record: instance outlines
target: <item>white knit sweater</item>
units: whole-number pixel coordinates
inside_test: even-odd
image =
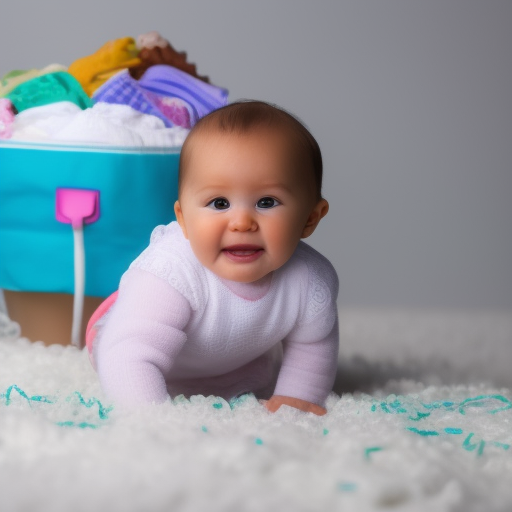
[[[258,285],[226,282],[201,265],[193,253],[178,224],[173,223],[154,229],[149,247],[134,261],[121,280],[118,299],[105,316],[104,325],[99,329],[93,352],[102,386],[106,394],[112,399],[125,404],[160,402],[170,396],[199,394],[223,396],[228,399],[246,392],[254,392],[257,396],[284,395],[322,404],[333,386],[337,366],[338,334],[336,299],[339,282],[332,265],[314,249],[301,242],[288,262],[274,272],[262,290]]]

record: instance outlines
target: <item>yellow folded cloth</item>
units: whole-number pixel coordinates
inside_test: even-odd
[[[57,64],[51,64],[42,69],[18,70],[12,71],[5,75],[0,81],[0,97],[4,97],[19,85],[27,81],[42,75],[63,71],[67,71],[67,67]]]
[[[73,62],[68,68],[68,72],[75,77],[89,96],[93,95],[94,91],[120,70],[139,65],[141,62],[138,56],[138,50],[134,39],[130,37],[119,38],[106,43],[98,50],[93,54],[81,58]]]

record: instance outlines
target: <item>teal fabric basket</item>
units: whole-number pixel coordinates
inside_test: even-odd
[[[56,189],[60,187],[99,190],[100,217],[96,222],[84,226],[85,263],[85,295],[104,297],[117,290],[120,278],[131,262],[148,244],[151,232],[155,226],[175,221],[174,204],[178,194],[178,178],[179,148],[127,148],[64,146],[6,142],[0,142],[0,288],[17,291],[74,293],[74,254],[72,226],[56,221]]]

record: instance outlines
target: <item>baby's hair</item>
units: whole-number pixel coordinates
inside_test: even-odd
[[[261,101],[244,100],[229,104],[214,111],[199,120],[191,131],[186,140],[181,151],[179,170],[179,190],[181,190],[181,184],[191,148],[192,142],[196,135],[207,132],[219,132],[241,134],[245,134],[256,128],[285,128],[292,135],[297,146],[302,151],[305,161],[309,160],[308,170],[313,174],[316,190],[316,199],[321,200],[322,179],[323,169],[321,150],[316,140],[300,120],[280,107]]]

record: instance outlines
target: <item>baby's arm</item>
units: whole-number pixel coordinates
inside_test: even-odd
[[[164,280],[140,269],[131,268],[125,274],[120,284],[119,295],[109,314],[106,324],[101,330],[94,353],[102,389],[109,398],[125,405],[130,405],[165,401],[168,395],[164,376],[168,373],[176,357],[187,339],[183,329],[190,318],[191,308],[187,300]]]
[[[322,416],[326,411],[323,406],[326,398],[331,390],[336,376],[339,339],[337,316],[334,312],[335,316],[330,332],[322,340],[306,342],[301,339],[288,339],[283,342],[283,361],[274,394],[265,405],[271,412],[275,412],[281,405],[289,405],[306,412],[312,412]],[[314,329],[320,327],[316,324],[301,332],[301,337],[305,335],[315,340]]]
[[[303,411],[321,415],[326,413],[324,406],[326,398],[331,391],[336,377],[339,342],[337,297],[339,283],[335,269],[327,259],[305,244],[300,247],[303,261],[306,265],[297,266],[295,271],[300,273],[298,277],[303,278],[307,275],[307,286],[302,288],[304,294],[301,298],[302,308],[298,316],[298,323],[283,341],[283,359],[274,394],[266,404],[267,410],[275,411],[282,405],[289,405]]]

